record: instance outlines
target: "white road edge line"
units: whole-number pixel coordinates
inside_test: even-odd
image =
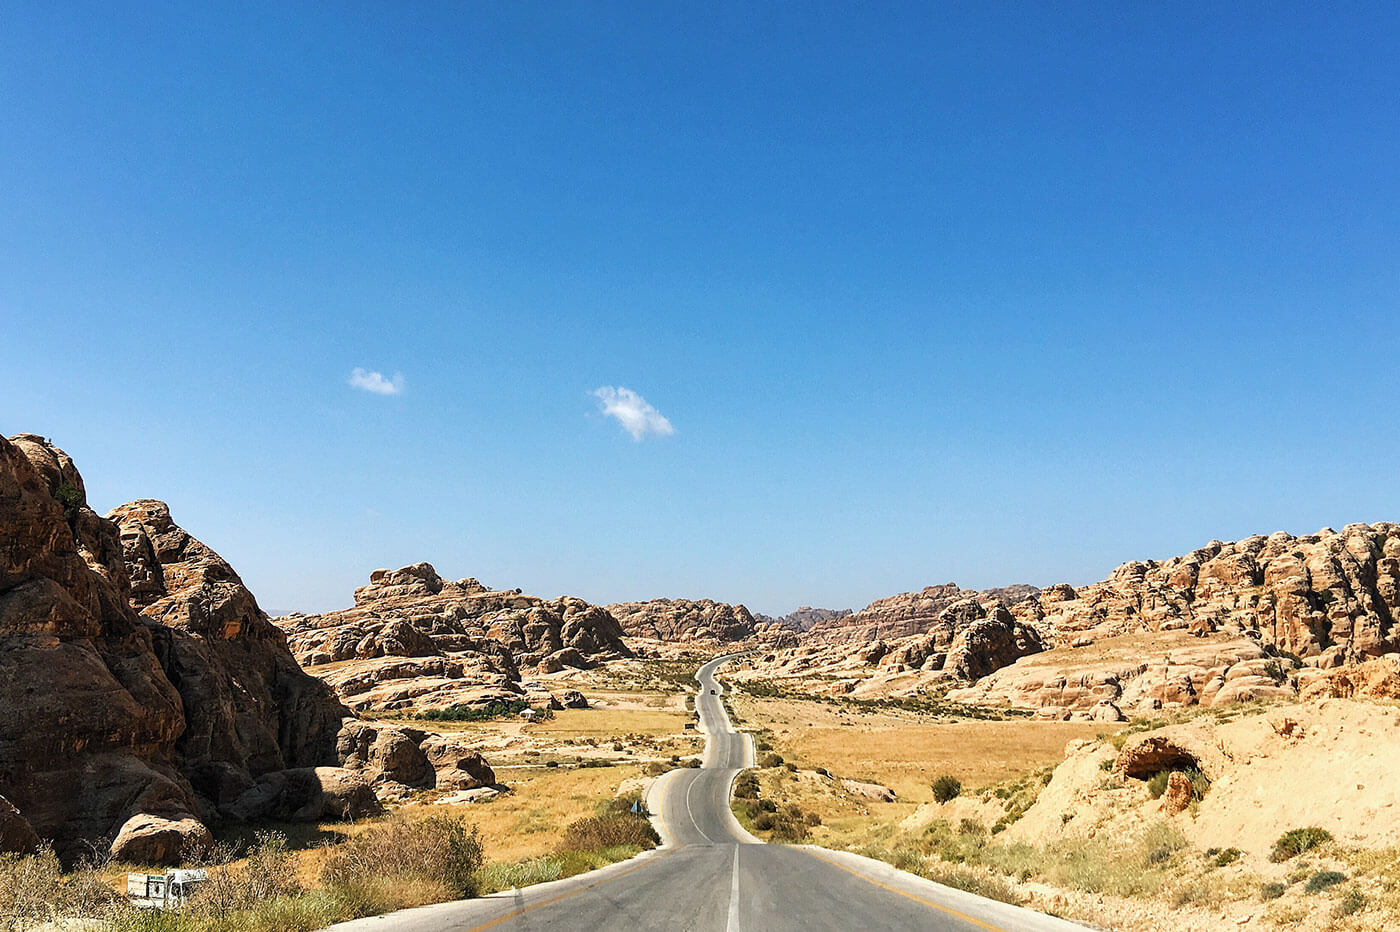
[[[736,844],[734,848],[734,854],[731,890],[731,897],[728,912],[726,932],[741,932],[741,928],[738,915],[739,909],[739,851],[741,846]]]
[[[714,841],[703,831],[695,817],[691,805],[691,794],[697,781],[697,778],[692,778],[689,782],[685,796],[687,812],[691,819],[694,826],[706,841],[713,845]]]

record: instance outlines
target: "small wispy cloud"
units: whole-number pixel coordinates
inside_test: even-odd
[[[599,409],[604,415],[615,418],[635,441],[640,441],[648,435],[667,436],[674,433],[674,429],[668,419],[636,392],[624,387],[603,386],[590,393],[598,399]]]
[[[405,385],[404,377],[397,372],[391,378],[387,378],[380,372],[357,367],[352,372],[348,380],[348,384],[355,388],[375,394],[386,395],[396,395],[403,392]]]

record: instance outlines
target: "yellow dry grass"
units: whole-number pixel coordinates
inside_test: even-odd
[[[999,783],[1063,761],[1066,743],[1074,739],[1091,738],[1113,727],[1097,724],[1048,722],[1017,719],[1002,721],[935,721],[904,711],[866,712],[815,701],[759,699],[739,695],[732,701],[743,720],[771,730],[776,751],[804,768],[824,767],[843,777],[879,783],[894,789],[905,802],[931,802],[931,781],[944,773],[956,776],[968,790]]]

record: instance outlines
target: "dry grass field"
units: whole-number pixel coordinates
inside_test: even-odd
[[[1004,782],[1061,762],[1068,741],[1098,736],[1115,725],[1031,721],[1026,719],[946,721],[899,710],[873,712],[825,702],[782,699],[759,699],[738,693],[730,701],[746,725],[769,730],[775,751],[804,768],[823,767],[844,777],[883,784],[895,790],[903,802],[931,802],[930,782],[942,774],[953,774],[968,790]]]

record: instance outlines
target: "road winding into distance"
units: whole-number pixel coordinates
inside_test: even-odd
[[[600,870],[549,883],[332,926],[339,932],[523,932],[527,930],[684,930],[688,932],[858,932],[862,930],[934,930],[938,932],[1084,932],[1085,927],[939,885],[870,859],[812,846],[765,844],[743,830],[730,810],[730,787],[738,772],[754,764],[752,736],[735,731],[721,702],[723,691],[714,674],[728,657],[706,663],[696,674],[699,685],[696,705],[707,741],[702,768],[673,770],[654,781],[647,802],[663,841],[662,847]]]

